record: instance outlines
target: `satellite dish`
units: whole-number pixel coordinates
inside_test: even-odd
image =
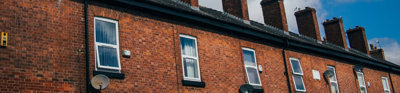
[[[330,70],[328,70],[324,72],[323,75],[331,78],[332,77],[334,76],[334,72]]]
[[[240,92],[241,93],[250,93],[254,90],[253,86],[252,86],[248,84],[245,84],[241,85],[239,90]]]
[[[109,78],[107,76],[101,74],[94,76],[91,80],[91,84],[93,88],[97,89],[101,89],[99,90],[104,89],[109,85]]]

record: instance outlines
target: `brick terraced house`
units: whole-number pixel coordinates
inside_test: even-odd
[[[0,92],[21,92],[25,93],[38,92],[89,92],[142,93],[238,93],[241,86],[246,86],[254,92],[259,93],[292,93],[297,92],[320,93],[391,93],[400,92],[400,66],[384,60],[384,50],[368,46],[364,28],[358,26],[345,32],[342,18],[334,18],[323,23],[326,33],[326,39],[321,40],[319,28],[315,9],[308,7],[298,11],[294,15],[296,16],[300,35],[288,31],[287,23],[283,0],[261,0],[261,4],[265,24],[259,23],[249,19],[247,0],[222,0],[222,10],[215,10],[198,4],[200,0],[0,0],[0,32],[3,32],[0,51]],[[89,82],[96,75],[104,75],[110,78],[110,84],[103,90],[95,90]],[[350,45],[348,48],[347,37]]]

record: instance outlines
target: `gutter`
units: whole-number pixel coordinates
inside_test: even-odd
[[[273,35],[262,30],[246,27],[238,25],[217,20],[208,16],[201,15],[194,13],[182,11],[178,9],[169,7],[152,4],[150,4],[154,2],[150,2],[145,0],[115,0],[109,1],[105,0],[105,1],[110,2],[114,2],[135,6],[140,8],[144,11],[148,10],[153,12],[157,12],[178,17],[185,19],[191,20],[210,25],[220,28],[239,33],[243,34],[248,35],[266,40],[269,42],[279,44],[285,44],[285,39],[289,40],[286,42],[293,44],[287,49],[302,49],[311,51],[328,55],[345,59],[351,62],[355,61],[363,64],[375,66],[381,68],[398,73],[400,73],[400,66],[392,64],[387,63],[383,63],[386,61],[379,61],[356,55],[355,55],[341,51],[335,50],[314,45],[302,43],[298,41],[294,40],[291,39],[291,37],[285,36],[279,36]]]
[[[85,52],[86,50],[85,54],[87,55],[85,55],[86,59],[85,57],[86,65],[86,93],[90,93],[90,81],[89,62],[90,54],[89,43],[88,28],[88,3],[87,1],[89,0],[84,0],[84,9],[85,25]]]

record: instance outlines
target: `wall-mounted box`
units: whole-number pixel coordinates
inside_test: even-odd
[[[313,78],[313,79],[317,80],[321,80],[319,71],[317,70],[312,70]]]
[[[123,50],[122,52],[122,56],[126,58],[130,58],[131,54],[132,53],[128,50]]]
[[[1,40],[0,46],[5,47],[7,46],[7,42],[8,36],[7,38],[8,34],[9,33],[3,32],[1,32],[1,38],[0,36]]]

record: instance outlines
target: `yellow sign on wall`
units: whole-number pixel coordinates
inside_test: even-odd
[[[7,45],[7,41],[8,37],[7,37],[8,35],[9,34],[5,32],[1,32],[1,41],[0,45],[3,47],[6,47]]]

